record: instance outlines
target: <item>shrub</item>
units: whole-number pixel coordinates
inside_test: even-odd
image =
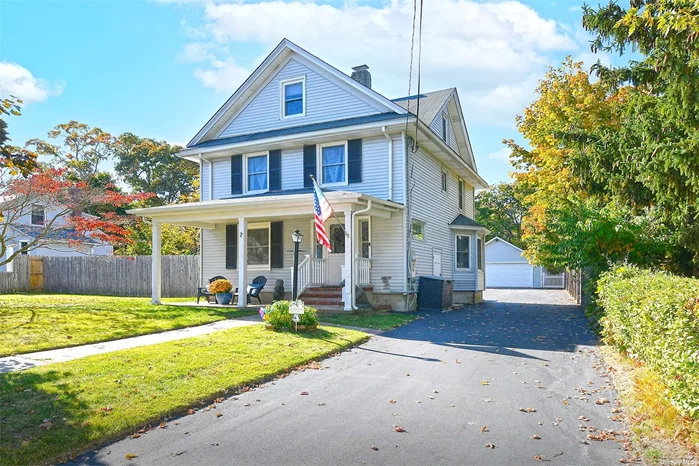
[[[209,285],[209,291],[214,294],[219,293],[230,293],[232,290],[232,285],[230,281],[225,279],[220,279],[215,281]]]
[[[291,314],[289,312],[289,301],[277,301],[265,309],[266,319],[268,323],[278,329],[287,329],[292,330],[294,327]],[[318,322],[316,309],[311,307],[305,307],[304,314],[300,314],[300,320],[297,325],[303,325],[307,327],[317,326]]]
[[[633,267],[620,267],[601,275],[598,285],[598,302],[606,313],[602,319],[603,336],[606,341],[631,357],[641,361],[658,374],[669,388],[672,403],[685,415],[699,418],[699,280],[675,276],[669,274],[638,269]]]

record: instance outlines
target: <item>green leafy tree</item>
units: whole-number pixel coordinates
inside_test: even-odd
[[[168,224],[163,224],[161,233],[162,253],[168,255],[195,255],[199,253],[199,229],[197,228],[180,226]],[[132,221],[126,228],[126,232],[125,236],[130,242],[115,245],[114,253],[118,255],[150,255],[152,252],[152,228],[151,223],[139,218]]]
[[[56,144],[36,138],[27,141],[26,146],[31,147],[40,155],[51,157],[54,164],[58,167],[62,167],[68,169],[68,175],[77,181],[87,181],[100,173],[100,166],[113,157],[115,139],[108,133],[96,127],[92,127],[86,124],[72,120],[67,123],[58,125],[48,132],[48,139],[56,140]]]
[[[487,189],[479,192],[475,198],[476,220],[491,231],[491,236],[497,236],[523,249],[524,245],[522,239],[522,220],[527,211],[521,200],[521,195],[519,199],[515,194],[516,187],[514,183],[500,183],[491,186]]]
[[[118,137],[116,147],[116,159],[115,170],[134,191],[141,192],[154,192],[158,197],[151,200],[151,205],[166,204],[180,201],[194,193],[199,176],[198,165],[190,161],[182,159],[176,155],[181,147],[171,145],[164,141],[158,141],[148,138],[142,138],[131,133],[124,133]]]
[[[26,177],[32,172],[37,169],[37,154],[28,150],[19,148],[9,144],[11,140],[8,133],[8,126],[4,118],[11,116],[20,116],[22,100],[10,95],[9,97],[0,99],[0,168],[7,169],[9,175],[16,175],[20,174]]]

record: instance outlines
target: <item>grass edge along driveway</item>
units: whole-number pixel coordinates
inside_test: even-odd
[[[90,344],[205,324],[257,313],[253,311],[238,311],[233,307],[229,309],[220,308],[168,306],[167,301],[184,301],[176,298],[166,300],[166,305],[152,305],[149,298],[138,298],[80,295],[42,294],[11,294],[0,296],[0,333],[3,337],[0,341],[0,357],[18,354]]]
[[[358,331],[332,327],[322,327],[316,332],[301,334],[269,331],[260,325],[232,329],[203,336],[131,349],[0,375],[0,453],[0,464],[44,464],[72,457],[106,442],[134,433],[148,425],[156,426],[170,416],[189,413],[189,408],[202,407],[201,403],[220,402],[218,398],[251,384],[261,383],[298,366],[367,341],[369,335]],[[214,407],[211,411],[195,415],[209,415],[214,423],[217,417]]]
[[[320,321],[331,325],[334,324],[386,331],[396,328],[413,321],[419,317],[414,313],[406,313],[382,311],[371,311],[369,312],[351,314],[349,313],[345,314],[337,313],[320,314],[318,317]]]

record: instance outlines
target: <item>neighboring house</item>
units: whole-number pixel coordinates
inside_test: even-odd
[[[455,302],[479,301],[485,285],[484,264],[484,227],[474,221],[474,189],[487,187],[476,167],[456,88],[391,100],[372,90],[368,66],[354,67],[351,78],[285,38],[195,136],[179,156],[200,163],[201,183],[200,202],[138,209],[129,212],[153,220],[154,262],[153,301],[160,302],[159,225],[165,223],[201,227],[202,281],[217,274],[229,278],[235,286],[248,284],[257,274],[267,276],[269,293],[277,279],[284,280],[287,292],[292,290],[293,232],[297,229],[305,236],[300,246],[299,287],[307,303],[324,304],[347,310],[353,309],[355,287],[336,288],[342,282],[353,283],[373,293],[374,304],[404,309],[415,301],[415,276],[438,275],[454,280]],[[332,254],[316,243],[311,174],[317,179],[337,215],[325,224],[332,246]],[[416,122],[418,97],[420,101],[419,118]]]
[[[76,241],[76,235],[74,231],[66,222],[66,216],[58,217],[37,247],[23,254],[35,256],[72,256],[95,255],[113,255],[113,247],[109,244],[87,236]],[[27,207],[26,212],[20,211],[16,214],[9,214],[3,211],[3,218],[13,218],[13,222],[7,226],[5,237],[6,252],[1,258],[3,259],[36,239],[38,235],[46,229],[44,225],[66,210],[64,208],[47,206],[40,203],[34,203]],[[0,272],[12,271],[12,264],[0,265]],[[82,212],[82,216],[93,217]]]
[[[491,288],[565,288],[565,273],[552,274],[542,267],[531,265],[523,255],[523,250],[512,244],[498,237],[494,237],[486,243],[486,287]]]

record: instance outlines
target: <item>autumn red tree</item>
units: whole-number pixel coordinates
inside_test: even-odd
[[[110,212],[98,216],[83,214],[91,207],[97,205],[111,205],[117,210],[134,202],[146,200],[153,196],[153,193],[122,194],[109,185],[102,187],[97,187],[84,181],[74,181],[67,177],[65,169],[44,169],[26,178],[0,175],[0,265],[10,262],[18,255],[56,241],[63,241],[77,246],[87,239],[102,241],[115,245],[128,243],[126,224],[131,220],[128,216]],[[50,213],[40,223],[23,221],[23,217],[30,216],[37,206]],[[30,238],[18,244],[17,239],[21,237]]]

